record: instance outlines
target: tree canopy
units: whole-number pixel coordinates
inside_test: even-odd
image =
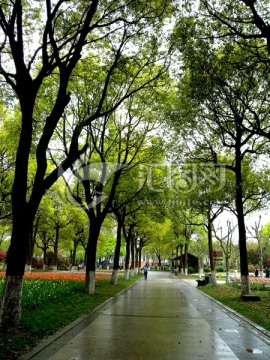
[[[186,1],[180,3],[172,0],[138,1],[80,1],[69,0],[25,1],[17,0],[0,5],[0,80],[2,86],[0,92],[0,221],[1,239],[8,238],[9,244],[6,261],[6,275],[0,315],[0,330],[11,331],[19,326],[24,273],[29,269],[36,250],[45,258],[52,251],[52,265],[56,267],[63,248],[68,249],[71,265],[75,266],[79,253],[86,266],[85,290],[89,295],[95,292],[95,274],[97,259],[106,253],[106,262],[114,252],[114,272],[119,266],[120,253],[126,252],[126,271],[138,267],[138,253],[155,253],[158,261],[183,253],[185,261],[178,268],[187,272],[187,253],[190,247],[197,253],[202,269],[206,246],[214,279],[213,244],[215,237],[223,247],[224,240],[215,229],[214,222],[225,209],[237,216],[242,294],[250,293],[249,280],[246,215],[267,208],[269,197],[269,74],[270,34],[268,24],[269,7],[266,1]],[[270,251],[268,245],[261,246],[260,238],[268,231],[267,227],[257,233],[260,250]]]

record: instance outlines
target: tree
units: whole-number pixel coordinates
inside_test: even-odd
[[[134,268],[134,257],[132,259],[132,254],[134,255],[134,246],[132,250],[132,245],[134,245],[134,242],[133,242],[135,234],[134,233],[134,229],[136,225],[136,219],[135,219],[133,214],[130,214],[129,216],[125,218],[125,221],[123,225],[123,234],[125,239],[126,245],[125,269],[124,274],[124,278],[128,280],[129,279],[130,261],[131,258],[131,268],[135,269]]]
[[[60,29],[57,23],[60,19],[59,7],[61,2],[52,10],[51,1],[47,2],[47,18],[42,40],[42,46],[34,51],[30,60],[26,48],[31,29],[25,20],[31,10],[19,0],[7,6],[0,5],[0,26],[6,40],[2,43],[2,64],[0,72],[4,80],[10,87],[18,99],[21,115],[21,130],[16,155],[16,165],[12,193],[12,205],[13,225],[11,241],[8,253],[5,286],[0,315],[0,327],[5,330],[17,328],[20,319],[21,307],[20,309],[24,269],[29,239],[29,234],[31,234],[34,217],[41,199],[46,190],[53,182],[48,180],[45,186],[44,176],[46,172],[46,155],[47,145],[50,140],[53,131],[69,99],[67,92],[68,81],[74,67],[79,59],[82,48],[89,31],[89,27],[97,10],[98,1],[94,1],[85,8],[84,18],[79,23],[75,33],[74,28],[67,29],[66,35],[60,43]],[[49,115],[36,152],[37,162],[37,169],[36,176],[30,197],[28,193],[28,163],[33,141],[34,115],[34,109],[39,90],[45,77],[49,75],[58,68],[60,73],[59,91],[50,115]],[[37,66],[37,61],[42,63],[39,71],[33,73],[33,66]],[[75,147],[72,156],[72,163],[79,153],[78,148]],[[61,13],[68,20],[71,14],[67,12]],[[74,37],[74,41],[70,42],[70,46],[64,46],[64,42],[68,43]],[[77,21],[72,10],[73,21]]]
[[[257,260],[255,264],[259,263],[259,272],[261,277],[263,277],[263,268],[266,258],[267,251],[267,247],[269,243],[269,235],[264,233],[264,228],[261,224],[261,217],[260,215],[258,221],[255,221],[254,226],[247,227],[247,231],[252,239],[256,239],[258,243],[258,248],[256,252],[256,256]]]
[[[203,268],[206,256],[209,256],[209,252],[207,234],[205,233],[205,229],[196,226],[193,232],[190,244],[190,249],[193,254],[198,257],[199,277],[203,272]]]
[[[76,207],[69,210],[73,209],[72,210],[70,216],[70,220],[69,224],[63,231],[63,235],[66,240],[65,244],[65,248],[67,247],[66,243],[68,243],[69,250],[70,256],[70,267],[75,266],[77,261],[77,252],[81,250],[83,244],[87,242],[88,236],[88,220],[84,213]],[[86,263],[86,255],[83,256],[84,263]]]
[[[270,30],[268,24],[269,10],[267,1],[263,0],[259,1],[247,0],[242,0],[236,3],[232,1],[228,1],[225,3],[219,3],[220,7],[215,6],[215,2],[211,1],[201,0],[200,15],[203,19],[207,18],[208,33],[210,38],[217,43],[231,46],[232,43],[237,44],[237,47],[241,49],[241,62],[244,64],[253,64],[253,67],[261,67],[259,79],[261,94],[265,93],[265,97],[261,96],[265,101],[265,110],[268,111],[269,66],[270,44]],[[254,102],[245,104],[254,118],[254,122],[255,126],[251,127],[244,124],[246,131],[270,139],[268,118],[261,115],[261,107],[254,108]],[[250,69],[250,65],[245,66]]]
[[[144,216],[144,223],[138,224],[137,233],[139,234],[140,238],[144,240],[144,244],[145,250],[150,252],[150,254],[154,254],[158,260],[158,266],[161,267],[161,263],[164,258],[170,257],[173,247],[172,243],[173,235],[171,230],[172,226],[170,219],[165,217],[159,221],[154,220],[146,213]]]
[[[210,28],[210,36],[219,40],[229,42],[233,40],[245,50],[247,58],[255,58],[255,61],[259,61],[267,66],[269,61],[270,47],[270,32],[268,24],[269,9],[267,1],[242,0],[236,3],[232,0],[225,3],[220,3],[217,8],[215,1],[201,0],[200,3],[200,16],[204,17],[203,22],[207,17],[208,28]]]
[[[11,185],[13,180],[15,163],[14,164],[13,151],[12,141],[10,144],[10,139],[16,137],[16,124],[15,126],[16,121],[12,122],[12,125],[8,126],[8,120],[10,120],[10,115],[6,109],[0,104],[1,115],[5,120],[0,121],[0,132],[1,130],[0,139],[0,221],[4,219],[11,219]]]
[[[11,196],[12,200],[12,214],[13,224],[11,240],[7,258],[7,268],[0,317],[0,326],[2,330],[13,331],[19,324],[21,312],[21,298],[25,263],[35,215],[41,200],[46,191],[80,156],[86,149],[78,143],[83,128],[102,115],[109,79],[117,62],[107,69],[108,76],[103,85],[103,95],[95,111],[75,128],[70,142],[67,156],[59,162],[52,171],[48,172],[47,152],[57,126],[71,98],[68,87],[74,68],[82,56],[84,50],[114,36],[117,31],[125,32],[127,27],[133,27],[135,32],[135,26],[148,21],[153,24],[168,14],[168,3],[155,2],[150,8],[147,2],[142,2],[138,5],[136,1],[117,3],[113,1],[102,3],[96,0],[90,2],[80,1],[51,1],[30,3],[17,0],[0,6],[0,26],[2,33],[0,74],[9,97],[15,96],[21,119],[21,126],[16,153],[16,164]],[[33,183],[30,188],[28,181],[29,157],[34,151],[36,163]],[[50,98],[46,113],[38,113],[39,96],[45,95]],[[53,86],[49,88],[49,78],[54,80]]]
[[[49,250],[52,245],[53,234],[52,233],[47,227],[47,229],[43,228],[38,231],[38,236],[36,242],[36,247],[43,251],[43,266],[44,270],[46,268],[47,260],[47,255]]]
[[[35,217],[33,229],[31,236],[31,241],[29,245],[29,256],[31,253],[31,260],[30,265],[28,269],[26,267],[25,271],[31,271],[32,261],[32,257],[35,253],[35,249],[40,249],[43,254],[43,268],[46,269],[47,259],[47,254],[50,249],[51,251],[53,236],[54,236],[53,225],[50,219],[53,214],[53,203],[51,198],[45,195],[42,200],[39,207]]]
[[[205,151],[204,144],[200,148],[197,143],[198,148],[191,151],[185,151],[185,157],[183,164],[179,163],[182,159],[175,158],[174,162],[171,166],[171,188],[168,194],[170,200],[171,206],[167,211],[167,213],[173,223],[174,232],[176,237],[177,244],[181,251],[181,260],[184,259],[183,263],[179,265],[179,271],[183,271],[187,272],[188,247],[192,239],[197,237],[197,232],[200,228],[204,228],[207,233],[208,241],[208,251],[213,281],[213,285],[216,285],[215,266],[213,252],[212,227],[215,220],[223,210],[223,208],[230,198],[228,194],[226,181],[223,169],[215,169],[214,165],[204,159],[201,150]],[[187,147],[192,146],[192,142],[188,142]]]
[[[258,123],[268,125],[269,111],[267,96],[267,86],[268,80],[260,79],[264,72],[261,66],[244,58],[243,53],[239,47],[229,43],[222,46],[211,47],[211,41],[205,41],[202,37],[206,30],[204,24],[196,23],[198,30],[194,27],[194,18],[189,18],[184,25],[191,24],[190,36],[184,37],[180,47],[184,54],[186,70],[184,83],[188,83],[190,87],[184,93],[185,99],[192,99],[192,115],[198,125],[195,129],[200,129],[196,136],[192,131],[193,138],[198,139],[196,143],[201,143],[200,149],[208,154],[200,157],[211,160],[216,168],[222,167],[233,172],[235,179],[235,210],[238,220],[242,294],[250,293],[246,244],[245,212],[260,206],[267,190],[260,186],[257,178],[255,182],[258,186],[248,186],[248,181],[253,178],[245,178],[249,167],[256,172],[253,162],[268,148],[267,141],[257,135],[255,130]],[[225,154],[230,163],[221,163]],[[178,33],[180,38],[184,27],[179,24],[180,29]],[[253,195],[248,194],[249,190],[253,191]],[[204,63],[204,72],[200,70]],[[201,138],[206,139],[202,144]],[[251,202],[244,200],[251,198]],[[247,211],[248,203],[251,207]],[[191,119],[191,124],[196,125]]]
[[[134,107],[133,95],[130,99],[124,102],[121,112],[108,115],[99,121],[93,121],[89,128],[89,132],[86,137],[89,137],[89,147],[85,153],[85,156],[72,166],[72,171],[78,182],[72,184],[73,189],[67,184],[73,197],[82,208],[88,216],[90,225],[87,252],[87,261],[86,270],[85,291],[89,294],[95,293],[95,283],[96,253],[98,240],[103,222],[111,209],[115,196],[118,185],[124,173],[130,171],[138,162],[141,163],[144,156],[148,158],[152,151],[151,147],[146,145],[149,139],[149,135],[155,126],[156,121],[152,122],[144,118],[144,113],[141,108],[140,115]],[[139,155],[143,150],[143,156]]]
[[[136,212],[140,209],[141,205],[134,204],[134,202],[140,193],[141,189],[138,192],[138,186],[136,178],[132,177],[136,168],[131,170],[127,172],[122,176],[121,180],[114,197],[110,211],[114,214],[117,222],[117,228],[116,243],[114,253],[114,259],[112,277],[112,283],[117,283],[118,279],[119,260],[122,241],[122,237],[126,220],[131,216],[132,218],[136,217]],[[136,243],[136,250],[138,253],[137,246],[138,244],[141,250],[141,243]],[[136,256],[137,261],[139,256]],[[128,237],[128,241],[130,240]],[[129,253],[129,249],[127,252]]]
[[[53,254],[54,252],[53,261],[53,270],[57,270],[58,260],[58,256],[60,241],[61,240],[60,233],[61,229],[65,228],[71,221],[72,220],[69,220],[66,212],[64,208],[60,208],[58,204],[54,204],[54,211],[53,216],[49,219],[47,219],[51,222],[53,231],[54,231],[54,236],[51,241],[53,248]]]
[[[194,217],[190,214],[188,209],[184,208],[178,206],[178,204],[173,204],[177,206],[171,207],[168,211],[168,216],[173,225],[172,224],[172,229],[174,237],[174,240],[173,240],[176,257],[180,257],[178,264],[178,271],[187,275],[188,273],[188,252],[194,226]]]
[[[229,283],[230,265],[230,259],[232,255],[232,244],[233,233],[236,227],[237,226],[232,226],[231,222],[227,220],[227,231],[224,236],[222,225],[221,227],[220,225],[216,230],[215,226],[213,226],[214,235],[217,240],[218,240],[223,251],[225,256],[226,270],[226,283]]]
[[[134,246],[134,252],[132,248],[132,257],[134,253],[134,257],[131,269],[132,274],[137,271],[141,265],[140,262],[142,249],[145,244],[145,234],[143,231],[145,218],[144,213],[148,208],[146,199],[150,201],[150,197],[156,198],[155,190],[151,189],[153,184],[148,181],[148,174],[147,167],[161,166],[157,163],[164,152],[164,147],[161,141],[161,137],[152,134],[153,130],[160,129],[159,118],[159,114],[155,115],[153,123],[152,117],[155,113],[152,114],[153,108],[157,107],[160,102],[156,101],[153,107],[140,101],[140,110],[138,115],[136,115],[136,127],[142,128],[137,134],[135,140],[132,146],[132,151],[136,151],[136,158],[122,174],[119,181],[114,197],[113,203],[110,211],[116,216],[118,225],[118,232],[114,262],[113,278],[116,280],[118,268],[118,259],[120,236],[120,227],[123,231],[126,222],[133,221],[136,223],[134,231],[134,235],[137,239],[130,238],[131,242]],[[132,130],[130,127],[130,135],[132,138]]]

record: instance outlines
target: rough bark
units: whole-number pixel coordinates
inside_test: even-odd
[[[135,268],[131,268],[130,275],[132,277],[136,276],[135,275]]]
[[[236,155],[235,157],[236,161],[235,171],[236,187],[236,207],[238,223],[239,239],[240,264],[241,278],[241,285],[242,295],[246,295],[250,294],[249,275],[248,268],[247,245],[246,233],[244,216],[243,199],[242,174],[242,167],[241,144],[242,132],[239,125],[237,128],[237,132]]]
[[[230,270],[229,272],[230,266],[230,259],[227,255],[226,257],[226,284],[230,283]]]
[[[185,275],[188,275],[188,242],[186,239],[186,242],[184,246],[184,271]]]
[[[86,293],[90,295],[96,294],[95,293],[95,271],[88,271],[86,270],[85,291]]]
[[[212,231],[212,223],[210,213],[209,211],[208,216],[208,222],[207,227],[208,239],[209,255],[210,261],[211,275],[211,279],[212,285],[217,285],[216,276],[215,265],[213,251]]]
[[[23,286],[23,276],[10,276],[6,276],[1,308],[0,313],[0,331],[6,332],[10,332],[14,331],[14,329],[18,327],[20,322],[21,316],[21,302]],[[12,326],[9,325],[12,324]]]
[[[128,230],[127,232],[124,226],[123,229],[123,231],[126,242],[126,250],[125,267],[125,279],[128,279],[129,277],[129,271],[130,253],[130,242],[132,234],[133,228],[135,226],[131,225]]]
[[[129,269],[125,269],[124,272],[124,279],[127,280],[129,279]]]
[[[118,217],[117,215],[117,222],[118,220],[117,227],[117,232],[116,243],[114,253],[114,258],[112,276],[111,281],[114,285],[115,284],[118,282],[118,277],[119,261],[121,244],[122,226],[122,219],[120,213]]]
[[[85,282],[85,292],[90,295],[95,293],[95,279],[96,261],[96,257],[97,243],[101,228],[102,223],[99,222],[95,219],[90,219],[89,237],[87,249],[86,273]]]
[[[111,279],[111,283],[113,284],[117,284],[118,282],[118,270],[113,269]]]
[[[132,233],[130,245],[131,257],[131,266],[130,264],[131,272],[131,276],[134,276],[135,272],[135,242],[134,233]]]
[[[249,276],[247,275],[241,275],[241,297],[242,295],[246,295],[250,294],[250,287]]]
[[[184,274],[184,270],[183,259],[183,246],[184,245],[180,244],[180,253],[179,268],[179,272],[182,274]]]
[[[56,223],[55,230],[55,238],[53,248],[53,267],[57,269],[58,257],[58,252],[59,240],[59,236],[60,226],[57,224]]]

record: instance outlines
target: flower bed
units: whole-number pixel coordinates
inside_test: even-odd
[[[255,284],[269,284],[270,286],[270,278],[264,278],[252,276],[249,276],[250,283]],[[233,282],[239,283],[241,282],[241,278],[239,277],[232,277],[231,280]]]
[[[25,279],[30,279],[51,280],[72,281],[84,281],[85,279],[85,273],[83,272],[27,272],[23,275]],[[95,279],[98,280],[102,280],[111,278],[111,272],[96,272],[95,275]],[[4,272],[0,272],[0,278],[1,278],[5,277],[6,273]]]
[[[270,287],[270,278],[264,278],[252,276],[250,276],[249,279],[250,289],[252,290],[265,291],[269,291]],[[239,277],[234,277],[232,278],[231,279],[231,285],[239,287],[241,286],[241,278]]]
[[[60,298],[72,296],[77,293],[84,292],[84,287],[85,273],[63,272],[28,272],[24,274],[24,286],[22,300],[22,306],[23,310],[35,309],[42,304],[44,304],[55,301]],[[95,278],[97,287],[99,287],[102,282],[109,280],[111,276],[111,272],[97,272]],[[0,272],[0,294],[2,293],[4,282],[5,272]]]

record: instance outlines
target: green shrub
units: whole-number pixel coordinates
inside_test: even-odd
[[[163,265],[163,267],[162,265],[160,269],[163,271],[167,271],[169,268],[169,266],[165,265]]]
[[[188,266],[188,274],[192,274],[196,271],[195,270],[194,268],[190,266],[189,268]]]
[[[64,265],[60,265],[56,268],[59,270],[69,270],[68,266]]]
[[[204,267],[203,269],[205,273],[211,272],[211,269],[207,267]]]
[[[219,265],[216,267],[216,271],[219,272],[224,272],[224,267],[222,265]]]

